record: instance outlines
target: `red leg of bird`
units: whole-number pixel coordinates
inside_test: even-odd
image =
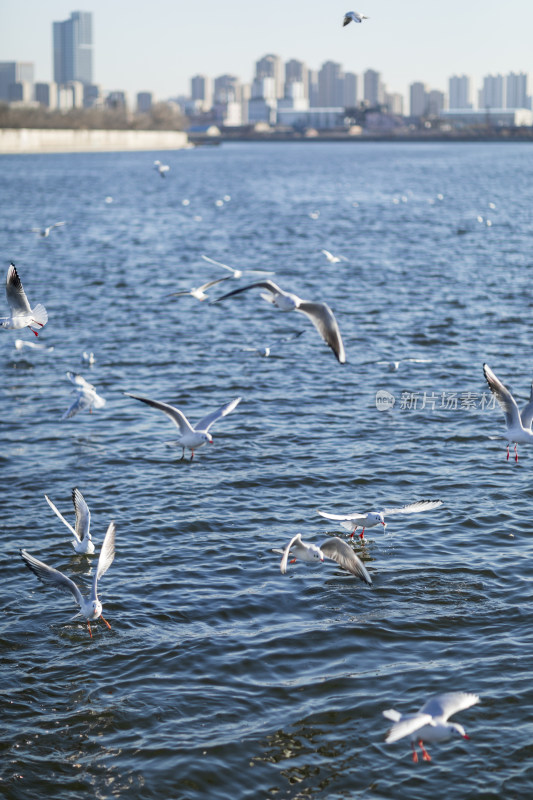
[[[421,741],[420,739],[418,743],[420,747],[422,752],[422,756],[425,761],[430,761],[431,757],[424,747],[422,739]]]
[[[288,563],[292,563],[290,564],[296,563],[296,558],[295,558],[289,561],[291,562]]]
[[[516,443],[515,445],[515,460],[516,464],[518,462],[517,445]]]
[[[87,623],[90,636],[92,639],[92,633],[90,623],[88,619],[87,622]]]
[[[359,535],[360,540],[362,541],[364,538],[364,532],[365,528],[363,528],[361,533]]]
[[[414,763],[418,763],[418,755],[417,755],[414,742],[412,742],[412,759]]]
[[[507,460],[509,460],[509,445],[507,445]]]
[[[37,338],[38,336],[38,332],[34,330],[30,327],[30,329],[34,334]]]
[[[194,455],[194,450],[191,450],[191,459],[190,459],[192,462]]]
[[[105,623],[109,630],[110,629],[111,631],[111,627],[107,620],[101,615],[100,614],[100,619]]]

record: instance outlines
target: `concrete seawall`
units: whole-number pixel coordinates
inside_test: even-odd
[[[170,150],[181,149],[189,146],[187,134],[179,131],[97,130],[47,129],[0,129],[0,154],[47,153],[126,151],[155,150]]]

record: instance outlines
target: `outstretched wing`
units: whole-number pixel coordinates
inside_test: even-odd
[[[98,581],[107,571],[113,562],[115,555],[115,535],[116,527],[114,522],[110,522],[102,546],[100,553],[96,572],[94,576],[91,599],[95,601],[97,594],[97,585]]]
[[[285,548],[283,552],[283,556],[280,565],[280,570],[282,574],[286,574],[289,553],[295,542],[301,542],[301,534],[297,533],[291,540]]]
[[[392,743],[419,730],[426,725],[431,723],[432,717],[430,714],[422,713],[411,715],[402,716],[399,721],[392,725],[385,739],[385,743]],[[384,716],[390,717],[385,711]]]
[[[10,263],[7,274],[6,285],[6,294],[8,303],[14,314],[24,314],[31,313],[31,308],[14,264]]]
[[[337,537],[332,537],[321,544],[320,549],[327,558],[336,561],[341,567],[357,577],[369,585],[372,585],[372,580],[363,563],[348,544]]]
[[[421,501],[417,501],[402,507],[392,508],[384,508],[381,513],[385,515],[404,514],[415,513],[430,510],[438,507],[442,505],[442,500],[423,500]]]
[[[285,294],[282,289],[272,281],[268,280],[256,282],[232,291],[214,300],[213,302],[219,302],[229,297],[236,295],[253,288],[260,288],[265,289],[274,295],[281,295]]]
[[[345,363],[346,359],[345,351],[337,321],[332,311],[327,304],[301,301],[297,307],[296,310],[305,314],[311,320],[323,339],[333,351],[340,364]]]
[[[90,512],[81,492],[76,486],[72,491],[72,496],[76,517],[76,521],[75,525],[76,529],[76,537],[80,543],[85,539],[89,532],[90,526]]]
[[[487,364],[483,364],[483,369],[484,375],[491,391],[495,395],[496,399],[504,413],[507,427],[521,427],[521,420],[519,411],[515,400],[511,393],[496,376]]]
[[[90,403],[88,398],[86,394],[79,393],[81,394],[77,394],[74,400],[67,410],[62,416],[61,419],[65,419],[70,418],[74,416],[80,411],[88,407]]]
[[[188,432],[192,433],[194,430],[183,413],[178,409],[165,403],[138,396],[125,392],[124,394],[162,411],[174,422],[179,429],[181,434],[183,435]]]
[[[78,542],[82,541],[81,540],[77,532],[63,516],[59,511],[55,505],[45,493],[45,498],[47,502],[53,511],[72,533]]]
[[[45,564],[29,554],[26,550],[22,549],[20,552],[22,558],[27,567],[32,571],[41,582],[52,585],[54,588],[71,593],[77,603],[81,606],[83,602],[82,596],[78,588],[74,582],[60,571]]]
[[[452,692],[439,695],[429,699],[422,707],[419,713],[429,714],[432,718],[441,718],[444,722],[452,715],[473,705],[479,702],[480,698],[476,694],[461,692]]]
[[[523,427],[527,430],[531,429],[531,425],[533,420],[533,381],[531,385],[530,396],[528,402],[523,409],[521,413],[521,419]]]
[[[195,431],[208,431],[209,429],[217,420],[233,411],[240,402],[242,398],[238,397],[215,411],[207,415],[198,422],[195,426]]]
[[[317,510],[318,514],[327,519],[338,521],[350,521],[365,520],[367,515],[365,514],[353,513],[345,515],[338,515],[320,511],[321,510]]]

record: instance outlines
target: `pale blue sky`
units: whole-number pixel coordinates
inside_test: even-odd
[[[132,94],[141,90],[153,90],[160,99],[188,92],[190,76],[201,72],[213,77],[226,73],[236,74],[244,83],[251,80],[255,61],[267,53],[276,53],[286,60],[296,57],[315,69],[328,60],[340,62],[346,71],[361,73],[369,67],[380,71],[389,90],[405,93],[410,82],[423,80],[432,88],[447,90],[447,78],[453,74],[470,74],[476,90],[484,74],[528,71],[533,76],[533,0],[375,0],[346,0],[270,0],[260,3],[249,0],[101,0],[85,0],[80,4],[66,0],[2,0],[0,7],[0,60],[34,60],[37,80],[52,80],[52,21],[67,19],[73,9],[94,12],[95,79],[105,90],[124,89]],[[353,8],[372,18],[361,24],[342,28],[343,13]]]

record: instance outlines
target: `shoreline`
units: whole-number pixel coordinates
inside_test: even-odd
[[[187,134],[181,131],[121,130],[83,129],[57,129],[5,128],[0,130],[0,155],[54,153],[73,153],[176,150],[191,147]]]

